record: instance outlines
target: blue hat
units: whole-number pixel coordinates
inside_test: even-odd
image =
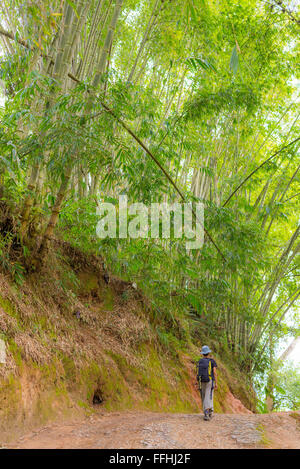
[[[205,346],[202,347],[201,353],[203,354],[207,354],[211,352],[210,348],[209,347],[205,345]]]

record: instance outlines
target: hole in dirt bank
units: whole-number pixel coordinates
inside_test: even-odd
[[[100,389],[96,389],[93,396],[93,405],[98,405],[102,403],[103,403],[104,400]]]

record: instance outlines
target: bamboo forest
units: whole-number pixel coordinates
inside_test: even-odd
[[[79,413],[101,407],[110,412],[132,409],[164,412],[201,413],[200,394],[193,385],[196,364],[206,343],[217,364],[218,385],[215,391],[215,422],[227,413],[260,415],[278,412],[295,412],[283,416],[299,427],[300,393],[300,233],[299,40],[300,25],[299,2],[290,0],[2,0],[0,7],[0,330],[4,358],[0,367],[0,435],[6,443],[34,426],[40,426],[54,418],[55,408],[64,409],[69,398]],[[191,207],[193,233],[201,212],[202,242],[196,249],[187,243],[191,233],[177,234],[174,207]],[[115,236],[99,236],[101,207],[111,208],[116,216],[112,224]],[[167,237],[161,218],[155,233],[150,231],[150,211],[170,206]],[[122,225],[120,200],[127,201],[129,227]],[[139,215],[142,206],[150,210]]]

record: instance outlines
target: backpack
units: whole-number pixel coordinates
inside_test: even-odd
[[[203,382],[209,382],[212,378],[213,380],[212,367],[212,359],[210,358],[203,358],[201,359],[200,359],[197,365],[197,380]]]

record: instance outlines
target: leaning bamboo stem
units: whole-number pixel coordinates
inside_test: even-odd
[[[273,154],[267,159],[252,171],[239,185],[231,194],[226,200],[223,204],[223,207],[225,207],[231,199],[242,186],[259,170],[272,159],[280,153],[287,148],[291,146],[300,140],[300,136],[294,140],[286,145],[283,146],[283,147]]]
[[[52,208],[50,218],[45,230],[40,246],[38,250],[38,256],[42,261],[44,255],[47,250],[53,236],[54,230],[56,226],[61,208],[63,202],[68,189],[69,183],[72,174],[73,164],[69,163],[64,173],[60,187],[54,204]]]

